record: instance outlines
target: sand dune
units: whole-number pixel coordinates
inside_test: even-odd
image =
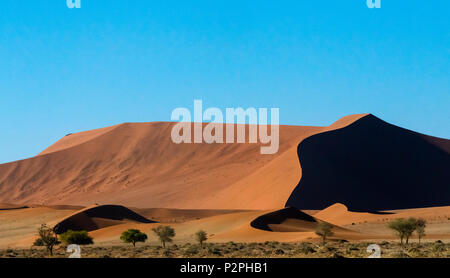
[[[67,149],[71,148],[89,141],[94,139],[114,129],[119,126],[118,125],[92,130],[72,134],[68,134],[64,137],[40,153],[38,156],[47,154]]]
[[[303,174],[299,183],[285,205],[303,209],[323,209],[335,203],[345,203],[351,211],[370,211],[441,206],[450,205],[450,153],[446,151],[450,145],[450,140],[439,139],[420,134],[388,124],[372,115],[367,115],[345,127],[317,134],[307,138],[299,144],[298,153]]]
[[[275,155],[260,155],[261,144],[173,144],[169,136],[174,123],[129,123],[66,136],[34,158],[0,165],[0,246],[30,246],[36,237],[36,230],[40,224],[47,223],[60,233],[69,229],[89,231],[97,244],[120,244],[119,235],[128,228],[138,228],[150,235],[152,227],[167,223],[176,229],[178,242],[192,242],[194,233],[203,228],[209,233],[211,242],[241,241],[248,242],[281,241],[287,242],[320,240],[314,232],[319,220],[334,224],[334,239],[360,240],[393,239],[392,232],[387,229],[386,223],[394,218],[420,217],[429,221],[427,239],[450,239],[450,188],[448,184],[450,177],[450,141],[420,134],[388,124],[368,113],[344,117],[327,127],[280,126],[280,151]],[[115,205],[90,205],[94,203]]]
[[[2,203],[0,203],[0,210],[10,210],[21,209],[28,208],[28,206],[18,205]]]
[[[423,208],[384,211],[377,213],[351,212],[344,204],[335,204],[313,215],[315,218],[341,226],[364,223],[388,222],[394,219],[412,217],[425,219],[430,223],[442,222],[447,223],[450,218],[450,206],[443,207]]]
[[[99,206],[92,206],[76,212],[59,221],[54,227],[54,231],[58,234],[64,233],[68,230],[80,230],[91,231],[128,222],[139,223],[150,223],[154,222],[123,206],[111,205],[101,205]]]
[[[347,116],[326,127],[280,126],[280,151],[275,155],[260,155],[260,144],[173,144],[169,136],[174,123],[130,123],[66,136],[36,157],[0,165],[0,203],[31,203],[45,205],[65,205],[88,206],[94,203],[109,203],[138,208],[160,208],[218,210],[276,210],[287,206],[302,209],[323,209],[335,203],[344,203],[353,211],[364,211],[450,205],[450,189],[448,185],[450,170],[449,140],[430,137],[390,125],[369,114]]]
[[[287,208],[280,210],[276,211],[260,216],[251,222],[250,225],[255,228],[267,231],[283,232],[306,231],[313,232],[318,223],[315,218],[301,211],[294,208]]]
[[[45,223],[51,226],[57,223],[58,220],[74,212],[70,210],[58,210],[53,208],[43,207],[30,207],[30,208],[11,210],[0,210],[0,248],[19,246],[30,247],[33,243],[37,236],[37,231],[40,226]]]
[[[175,145],[169,137],[173,123],[139,123],[134,124],[122,124],[87,141],[73,142],[66,149],[52,148],[43,155],[29,159],[0,165],[0,202],[23,203],[79,205],[89,205],[93,203],[112,203],[135,207],[145,207],[191,209],[274,209],[282,207],[299,179],[299,170],[298,161],[294,150],[300,140],[324,129],[320,127],[301,127],[281,126],[280,131],[280,152],[275,155],[260,155],[260,144],[187,144]],[[271,193],[272,186],[277,186],[279,194],[275,195]],[[271,162],[284,155],[286,159],[280,160],[281,164]],[[264,167],[265,174],[261,177],[256,173]],[[288,175],[284,170],[283,164],[289,169]],[[75,134],[61,140],[66,141]]]
[[[147,218],[158,222],[167,223],[179,223],[218,215],[229,214],[234,213],[245,212],[247,211],[241,210],[226,210],[188,209],[175,209],[153,208],[148,209],[142,208],[129,208]]]
[[[348,125],[364,115],[353,115],[342,119],[328,127],[280,126],[280,147],[277,155],[261,155],[259,151],[262,144],[172,144],[169,134],[174,123],[130,123],[66,136],[36,157],[29,159],[0,165],[0,201],[14,203],[33,203],[49,205],[59,204],[70,205],[89,205],[93,203],[111,203],[137,207],[146,207],[192,209],[278,209],[283,207],[301,176],[301,170],[296,152],[298,143],[311,135]],[[277,188],[277,194],[273,194],[273,188]]]
[[[161,219],[168,218],[171,222],[147,223],[116,217],[110,221],[102,222],[99,218],[93,217],[92,221],[100,225],[88,233],[93,237],[96,244],[105,245],[114,245],[121,244],[120,237],[121,233],[127,229],[136,228],[148,234],[150,244],[160,244],[151,229],[160,225],[171,225],[176,231],[175,243],[195,242],[194,234],[201,228],[209,233],[209,242],[263,242],[267,241],[294,242],[304,241],[315,242],[321,241],[314,232],[317,219],[334,224],[333,232],[336,234],[330,239],[342,239],[354,241],[367,241],[394,240],[395,236],[387,227],[387,222],[395,218],[419,217],[427,219],[427,235],[424,240],[450,239],[450,207],[425,208],[389,211],[388,214],[378,214],[351,212],[343,204],[336,204],[316,213],[313,217],[292,208],[279,211],[229,211],[214,215],[209,215],[211,211],[195,210],[186,211],[186,215],[191,215],[190,219],[176,218],[183,215],[183,210],[149,209],[140,209],[147,212],[146,217],[154,216]],[[30,247],[36,238],[37,229],[43,222],[53,226],[65,219],[70,219],[75,215],[79,215],[80,211],[67,210],[41,207],[27,209],[0,211],[0,248],[13,247]],[[267,228],[266,230],[252,226],[258,218]],[[90,228],[84,226],[71,228]],[[108,215],[109,219],[115,216]],[[178,220],[173,221],[174,217]]]

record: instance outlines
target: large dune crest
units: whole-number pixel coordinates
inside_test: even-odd
[[[387,123],[372,115],[366,115],[346,127],[317,134],[307,138],[298,145],[298,154],[303,173],[301,180],[285,205],[301,209],[323,209],[335,203],[344,203],[351,211],[370,211],[443,206],[450,205],[450,153],[445,149],[450,145],[450,141],[431,137],[401,128]]]
[[[449,168],[449,140],[430,137],[390,125],[369,114],[359,114],[345,117],[326,127],[280,126],[280,151],[274,155],[260,155],[261,144],[173,144],[170,134],[175,123],[156,122],[152,123],[128,123],[66,136],[37,156],[29,159],[0,165],[0,202],[17,204],[74,205],[86,206],[95,203],[107,203],[139,208],[207,209],[242,210],[278,210],[286,205],[300,209],[322,209],[335,203],[344,203],[352,210],[376,210],[441,205],[450,205]]]

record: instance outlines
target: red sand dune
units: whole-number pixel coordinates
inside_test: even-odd
[[[267,231],[278,232],[315,232],[316,228],[320,221],[328,222],[313,216],[306,213],[295,208],[289,207],[262,215],[253,220],[250,225],[254,228]],[[340,232],[344,231],[351,232],[338,226],[334,225],[333,230]]]
[[[10,210],[21,209],[28,208],[28,206],[17,205],[11,204],[0,203],[0,210]]]
[[[372,115],[367,115],[345,127],[314,135],[302,141],[297,148],[303,173],[301,180],[286,204],[299,209],[323,209],[335,203],[344,203],[351,211],[370,211],[443,206],[450,205],[450,154],[447,149],[450,145],[450,140],[435,138],[404,129],[387,123]]]
[[[260,155],[260,144],[173,144],[170,135],[173,123],[135,123],[120,125],[88,141],[82,140],[79,144],[71,143],[67,149],[58,148],[53,152],[51,147],[42,155],[25,160],[0,165],[0,202],[78,205],[89,205],[95,203],[111,203],[134,207],[178,208],[183,209],[248,209],[279,208],[283,206],[299,178],[299,168],[295,150],[299,140],[324,129],[320,127],[300,127],[280,126],[280,152],[275,155]],[[260,179],[258,173],[264,166],[266,173]],[[278,188],[278,195],[271,194],[274,186]],[[254,183],[244,183],[244,187],[238,184],[246,179]],[[280,159],[279,163],[270,163],[283,156],[288,159]],[[284,168],[291,169],[289,173],[284,172]]]
[[[260,155],[260,144],[173,144],[170,135],[174,123],[129,123],[92,131],[66,136],[38,156],[28,159],[0,165],[0,202],[11,203],[33,203],[49,205],[89,205],[93,203],[112,203],[133,207],[150,208],[257,210],[276,210],[286,205],[303,209],[320,209],[337,202],[348,203],[350,208],[363,209],[389,208],[396,202],[395,208],[399,206],[411,207],[416,203],[420,205],[429,205],[445,203],[444,197],[450,197],[448,183],[448,140],[429,137],[391,126],[367,114],[346,116],[328,127],[280,126],[280,151],[275,155]],[[379,190],[382,198],[377,195],[376,202],[368,202],[373,196],[365,193]],[[351,190],[363,185],[356,196]],[[411,154],[417,155],[425,162],[417,161]],[[403,166],[390,169],[394,165],[415,166],[410,168]],[[420,170],[426,170],[423,177],[418,176]],[[307,150],[297,153],[299,147]],[[355,174],[355,183],[349,178]],[[374,186],[375,181],[385,183]],[[388,197],[393,191],[395,198]],[[407,176],[410,171],[414,179]],[[337,141],[329,140],[332,135]]]
[[[93,206],[76,212],[71,215],[66,217],[58,222],[54,227],[54,231],[59,234],[66,232],[68,230],[80,230],[91,231],[128,222],[141,223],[152,223],[155,221],[151,221],[131,210],[123,206],[111,205],[103,205],[101,206]]]

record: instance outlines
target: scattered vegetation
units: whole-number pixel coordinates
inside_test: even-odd
[[[152,229],[152,230],[158,237],[162,244],[164,249],[166,248],[166,243],[168,243],[172,242],[176,234],[175,235],[175,230],[169,226],[159,226],[157,227]]]
[[[120,238],[124,243],[132,243],[134,248],[135,246],[136,248],[136,243],[141,242],[145,242],[147,239],[148,238],[146,234],[137,229],[130,229],[124,232],[123,232]]]
[[[371,254],[366,251],[370,243],[377,243],[381,248],[383,258],[450,258],[450,243],[444,243],[440,241],[416,243],[411,241],[408,246],[395,242],[341,242],[328,239],[325,245],[311,242],[291,243],[270,242],[260,243],[237,243],[233,242],[223,243],[216,243],[204,242],[204,248],[200,248],[199,244],[188,243],[171,245],[164,248],[160,245],[144,243],[135,247],[131,245],[113,245],[109,246],[99,245],[88,245],[82,247],[81,254],[82,258],[165,258],[169,257],[178,258],[337,258],[341,257],[350,258],[366,258]],[[48,256],[47,250],[43,247],[35,247],[33,248],[0,250],[0,258],[42,258]],[[67,258],[69,255],[63,246],[56,246],[53,256],[59,258]]]
[[[388,227],[393,230],[400,239],[402,245],[405,238],[405,243],[408,244],[410,238],[415,230],[419,237],[419,244],[421,239],[425,234],[426,222],[422,219],[409,218],[407,219],[400,218],[392,221],[388,224]]]

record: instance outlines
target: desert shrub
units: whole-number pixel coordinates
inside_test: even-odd
[[[434,252],[439,254],[439,253],[447,251],[446,250],[445,244],[440,241],[441,242],[435,242],[432,247],[431,250]]]
[[[147,239],[148,238],[146,234],[137,229],[130,229],[128,230],[123,232],[121,236],[120,237],[121,240],[126,243],[132,243],[135,248],[137,242],[145,242]]]
[[[201,247],[203,247],[203,242],[207,240],[207,233],[205,231],[201,230],[199,230],[195,235],[196,240],[198,241]]]
[[[78,231],[68,230],[68,231],[60,235],[60,238],[62,242],[68,245],[72,244],[83,245],[87,245],[92,244],[94,243],[92,237],[89,236],[87,231]]]
[[[44,242],[43,242],[42,238],[38,238],[34,241],[33,246],[37,246],[40,247],[45,246]]]
[[[398,251],[400,252],[396,252],[391,255],[395,258],[410,258],[410,256],[406,253],[402,251]]]
[[[408,253],[414,255],[412,256],[417,257],[421,255],[420,249],[416,247],[411,247],[413,248],[408,249]]]
[[[187,256],[191,256],[195,255],[199,253],[199,250],[197,246],[193,245],[189,246],[184,250],[184,255]]]
[[[168,250],[170,249],[166,249],[163,251],[163,255],[166,257],[171,257],[173,255],[172,251]]]
[[[169,226],[159,226],[151,230],[157,235],[163,246],[163,248],[166,248],[166,242],[170,243],[171,242],[173,241],[173,237],[175,237],[175,230]]]
[[[221,250],[214,246],[211,247],[211,245],[208,249],[208,253],[212,255],[220,256],[222,254]]]
[[[337,252],[331,252],[331,255],[330,253],[329,258],[344,258],[344,256]]]
[[[317,226],[315,233],[322,238],[322,242],[325,243],[327,238],[328,237],[333,235],[334,234],[332,231],[333,226],[330,224],[326,222],[320,222]]]
[[[304,254],[314,253],[316,252],[314,248],[313,248],[307,243],[301,243],[299,246],[299,251]]]

